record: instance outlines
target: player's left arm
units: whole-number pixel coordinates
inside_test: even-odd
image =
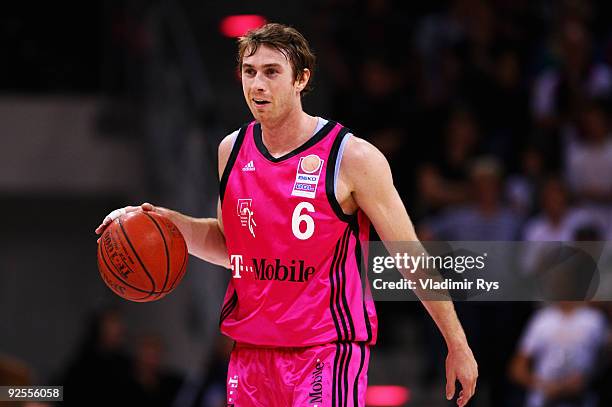
[[[382,241],[414,241],[418,240],[411,220],[394,185],[389,165],[383,154],[376,147],[361,139],[352,136],[347,142],[341,164],[341,175],[351,193],[352,198],[370,219]],[[448,400],[454,396],[456,379],[460,381],[462,389],[456,404],[463,407],[474,394],[478,372],[477,365],[451,301],[428,301],[422,300],[423,304],[437,325],[447,343],[448,353],[446,361],[446,374],[447,378],[446,395]]]

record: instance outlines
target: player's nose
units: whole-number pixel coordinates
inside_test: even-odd
[[[266,88],[265,86],[265,82],[263,79],[262,74],[258,72],[253,79],[252,84],[252,90],[255,91],[260,92],[264,92]]]

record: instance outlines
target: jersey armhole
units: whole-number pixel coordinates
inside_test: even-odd
[[[220,188],[219,193],[220,201],[223,202],[223,200],[229,177],[236,160],[242,144],[245,137],[247,129],[249,125],[248,123],[240,128],[234,141],[231,152],[225,167],[223,171],[222,176],[220,182]]]
[[[346,142],[351,134],[349,129],[343,127],[338,133],[332,145],[326,169],[326,177],[325,184],[326,194],[331,207],[339,219],[345,222],[350,223],[354,222],[356,214],[350,215],[343,212],[341,206],[337,200],[336,193],[337,180],[342,156]]]

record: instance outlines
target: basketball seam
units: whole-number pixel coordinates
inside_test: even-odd
[[[112,265],[115,270],[119,275],[113,275],[120,281],[131,287],[130,283],[127,282],[124,278],[120,277],[121,273],[116,267],[114,263],[111,262]],[[136,271],[126,263],[126,261],[121,257],[122,262],[132,273],[136,273]],[[106,244],[104,253],[106,254],[110,261],[110,256],[107,249]],[[121,244],[123,250],[125,250],[125,248],[121,242],[118,242],[118,244]]]
[[[119,282],[124,284],[130,288],[139,292],[149,294],[146,296],[139,299],[143,299],[151,296],[154,294],[166,294],[172,291],[171,289],[166,290],[162,291],[152,291],[144,290],[138,287],[134,286],[117,275],[115,272],[119,272],[115,268],[114,264],[111,262],[112,268],[108,263],[104,255],[108,257],[108,253],[106,251],[102,251],[102,249],[99,244],[99,250],[102,255],[102,259],[107,269],[111,272],[112,276],[116,278]]]
[[[184,254],[182,264],[180,269],[181,271],[175,278],[170,287],[169,290],[173,290],[178,281],[182,280],[183,277],[186,271],[186,267],[187,253],[187,249],[185,245],[184,250]]]
[[[171,286],[171,289],[174,289],[178,281],[182,280],[183,277],[186,272],[186,266],[188,255],[188,250],[187,245],[183,237],[182,241],[183,243],[183,261],[182,261],[180,277],[178,275],[175,279]]]
[[[161,228],[157,221],[149,214],[145,212],[143,212],[155,225],[161,236],[164,244],[165,253],[166,257],[166,274],[163,286],[161,288],[160,292],[163,292],[165,290],[168,279],[170,272],[170,257],[169,253],[168,244]]]
[[[116,274],[117,270],[116,270],[114,265],[111,261],[112,267],[108,264],[105,254],[108,258],[108,253],[105,245],[105,249],[103,252],[101,245],[99,245],[99,251],[101,252],[102,256],[101,256],[104,263],[109,272],[120,282],[137,291],[142,293],[146,293],[148,294],[144,297],[138,299],[144,299],[150,297],[151,295],[149,291],[146,291],[133,286],[125,281]],[[115,290],[112,291],[116,292]]]
[[[153,288],[150,292],[152,294],[157,291],[156,288],[155,282],[151,275],[148,271],[132,244],[131,241],[126,233],[122,223],[121,218],[118,218],[117,220],[121,230],[127,242],[134,254],[136,258],[142,267],[144,272],[148,276],[151,281]]]

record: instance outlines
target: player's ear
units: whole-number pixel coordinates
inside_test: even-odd
[[[310,79],[311,73],[309,69],[305,68],[304,68],[300,75],[298,75],[298,76],[295,83],[298,93],[302,92],[307,85]]]

